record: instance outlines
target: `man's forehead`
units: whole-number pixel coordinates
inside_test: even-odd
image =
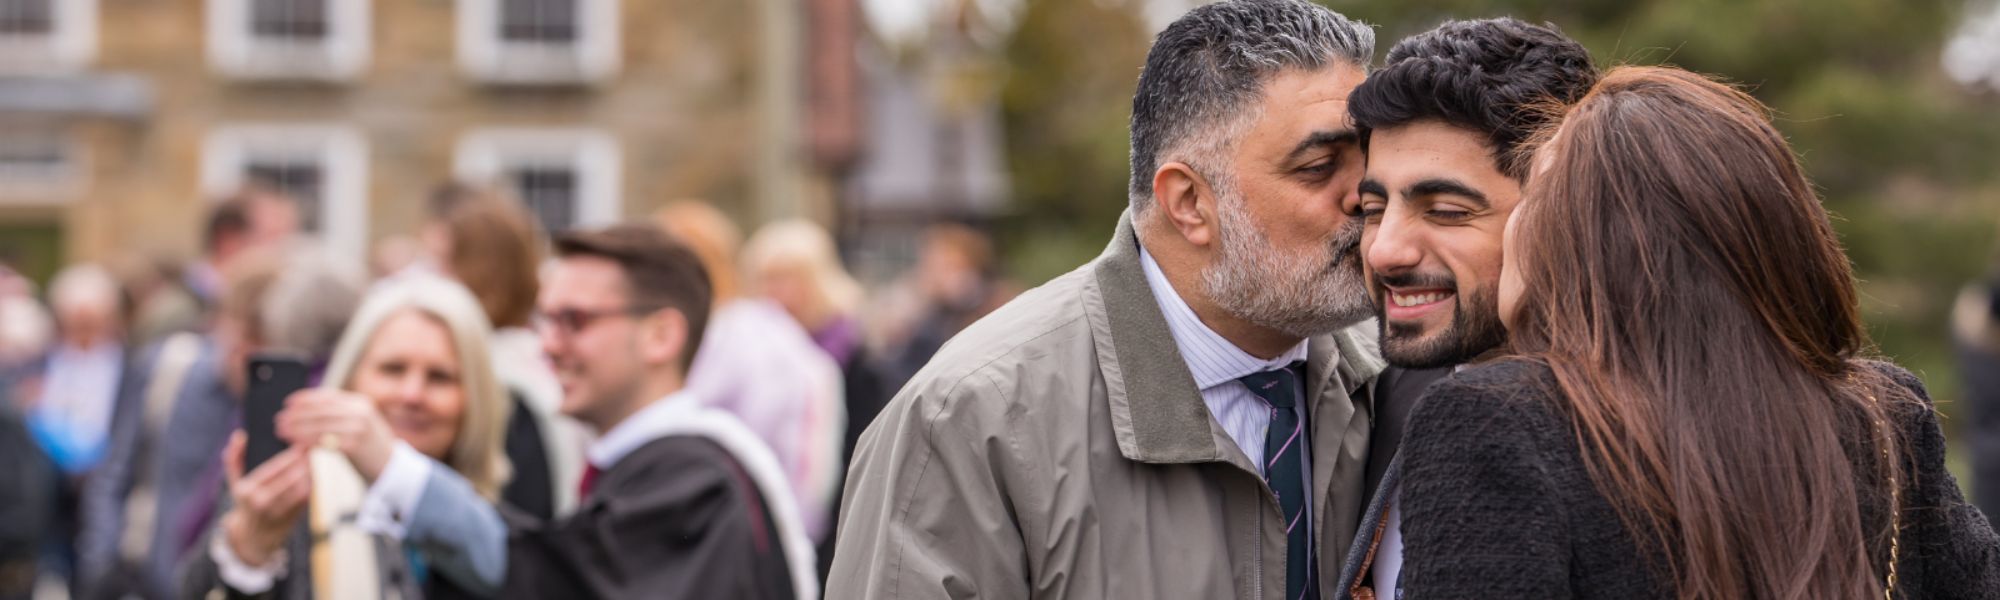
[[[1418,176],[1439,171],[1448,171],[1505,177],[1490,146],[1481,134],[1472,130],[1435,121],[1426,120],[1399,126],[1374,130],[1370,134],[1367,169],[1369,177]]]
[[[1346,64],[1338,64],[1310,71],[1296,69],[1283,71],[1264,84],[1261,113],[1249,132],[1249,137],[1266,141],[1268,146],[1279,154],[1289,152],[1292,145],[1318,132],[1352,129],[1352,121],[1347,110],[1347,97],[1365,76],[1358,67]]]
[[[563,257],[555,263],[548,276],[557,285],[544,285],[544,297],[562,298],[597,295],[610,291],[622,290],[624,281],[621,269],[616,262],[606,258],[586,255]]]

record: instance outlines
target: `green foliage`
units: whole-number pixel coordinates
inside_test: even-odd
[[[1013,175],[1013,214],[1002,221],[1001,246],[1010,249],[1008,266],[1022,281],[1039,282],[1068,271],[1101,251],[1113,224],[1126,204],[1130,99],[1150,38],[1143,19],[1127,7],[1102,2],[1073,0],[1028,0],[1013,38],[1005,48],[1006,79],[1000,96],[1007,138],[1007,156]]]
[[[1953,84],[1940,73],[1940,49],[1962,18],[1957,0],[1408,0],[1320,0],[1335,10],[1378,26],[1378,57],[1398,40],[1449,19],[1508,15],[1556,25],[1591,49],[1599,65],[1671,64],[1737,81],[1770,106],[1826,200],[1861,277],[1865,312],[1881,351],[1922,373],[1940,401],[1955,399],[1958,379],[1952,365],[1946,321],[1956,289],[1992,265],[2000,204],[2000,99]],[[1010,71],[1002,89],[1018,212],[1005,221],[1004,240],[1017,275],[1032,283],[1082,264],[1099,251],[1124,203],[1129,97],[1150,36],[1132,6],[1098,0],[1025,0],[1025,13],[1005,52]]]

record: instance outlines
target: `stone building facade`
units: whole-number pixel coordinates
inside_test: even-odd
[[[307,204],[306,222],[328,246],[359,261],[373,242],[415,230],[429,189],[450,177],[511,186],[552,229],[638,217],[673,199],[702,197],[747,223],[778,216],[756,195],[762,181],[794,177],[808,197],[784,205],[791,214],[830,215],[842,168],[853,161],[856,125],[825,120],[854,119],[856,101],[827,100],[826,94],[854,94],[853,77],[826,76],[825,69],[852,69],[851,62],[760,57],[769,47],[851,54],[852,30],[828,34],[826,27],[854,28],[852,0],[762,0],[798,10],[791,29],[771,27],[752,1],[674,0],[0,0],[0,259],[40,277],[64,262],[195,251],[207,203],[247,179],[288,189]],[[758,102],[769,68],[798,69],[795,101]],[[775,30],[804,37],[798,44],[759,44],[759,35]],[[801,132],[771,131],[768,122],[802,123]],[[771,118],[771,110],[796,111],[791,120]]]

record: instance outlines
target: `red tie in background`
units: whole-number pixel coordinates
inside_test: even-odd
[[[580,503],[588,499],[594,487],[596,481],[601,472],[597,466],[586,462],[586,468],[579,481],[579,485],[578,502]]]

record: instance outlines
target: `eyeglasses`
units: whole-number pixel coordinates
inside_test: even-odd
[[[531,324],[534,329],[545,332],[552,331],[558,332],[566,336],[574,336],[589,328],[593,324],[604,318],[624,316],[629,317],[645,315],[659,309],[642,307],[626,307],[594,310],[574,308],[568,308],[551,311],[536,310],[531,315]]]

